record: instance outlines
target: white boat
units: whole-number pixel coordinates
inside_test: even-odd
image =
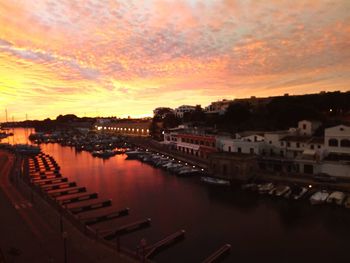
[[[327,191],[323,190],[321,191],[319,191],[315,193],[310,197],[310,201],[312,205],[315,205],[324,203],[327,199],[329,195],[329,193]]]
[[[346,196],[343,192],[338,191],[334,191],[336,192],[333,192],[329,195],[327,199],[327,203],[331,203],[330,204],[334,203],[338,205],[342,205],[343,202]]]
[[[283,196],[284,195],[289,191],[290,191],[290,187],[289,186],[285,186],[281,185],[282,186],[278,186],[275,191],[275,195],[279,197],[279,196]]]
[[[259,193],[264,194],[269,192],[275,187],[273,183],[266,183],[264,184],[258,185]]]
[[[206,176],[202,176],[201,178],[201,182],[202,181],[209,184],[224,185],[228,186],[230,185],[230,181],[223,179],[217,178]]]
[[[197,169],[190,167],[185,167],[185,168],[179,171],[178,174],[180,176],[193,176],[199,174],[201,171],[198,169]]]
[[[137,159],[139,156],[140,155],[144,153],[144,152],[136,150],[134,151],[126,151],[125,154],[127,155],[127,159]]]
[[[308,191],[309,190],[305,187],[302,187],[298,193],[293,194],[293,198],[294,200],[298,200],[304,196]]]

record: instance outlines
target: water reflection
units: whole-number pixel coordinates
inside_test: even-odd
[[[76,152],[73,148],[61,146],[57,144],[41,144],[42,150],[54,157],[61,167],[63,175],[69,177],[71,181],[76,181],[79,186],[86,186],[90,192],[98,192],[100,199],[113,199],[113,206],[105,210],[112,212],[127,207],[131,208],[129,216],[96,225],[99,230],[111,229],[136,220],[152,217],[152,227],[121,238],[123,244],[134,249],[144,237],[150,245],[161,238],[183,228],[187,231],[185,240],[155,257],[157,262],[199,262],[224,243],[231,243],[233,252],[225,262],[256,262],[260,261],[277,262],[349,262],[350,257],[346,250],[350,240],[349,230],[350,214],[345,209],[323,206],[313,207],[306,201],[294,201],[261,196],[241,190],[203,185],[198,178],[180,178],[135,160],[125,160],[125,155],[118,155],[107,160],[92,157],[89,152]],[[15,130],[15,141],[25,141],[23,130]],[[102,213],[102,210],[81,214],[85,217]]]

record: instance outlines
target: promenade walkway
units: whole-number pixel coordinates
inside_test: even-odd
[[[74,227],[67,221],[63,219],[64,232],[67,232],[66,247],[65,251],[64,244],[60,226],[60,218],[59,214],[37,195],[31,191],[31,189],[15,176],[11,176],[12,172],[17,173],[11,169],[19,169],[15,162],[18,162],[13,155],[0,150],[0,209],[1,213],[0,220],[0,262],[13,263],[24,263],[33,262],[37,263],[46,262],[70,262],[77,263],[82,262],[87,263],[132,262],[127,258],[85,236]]]

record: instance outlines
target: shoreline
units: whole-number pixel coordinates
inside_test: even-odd
[[[28,215],[29,221],[37,220],[48,223],[45,227],[37,227],[35,231],[32,228],[30,232],[37,232],[37,235],[41,237],[41,246],[48,247],[47,250],[53,259],[57,259],[60,263],[62,259],[62,245],[63,239],[62,234],[62,230],[68,234],[67,242],[68,258],[75,258],[75,260],[70,259],[71,262],[103,262],[107,263],[112,262],[128,263],[137,262],[136,259],[133,259],[123,251],[119,252],[116,249],[102,241],[98,236],[92,236],[91,232],[83,231],[77,224],[73,222],[72,218],[67,217],[67,213],[64,213],[64,208],[59,209],[53,199],[46,198],[33,186],[29,183],[28,176],[26,180],[26,173],[23,175],[13,173],[14,169],[20,170],[17,162],[17,167],[13,167],[8,178],[12,178],[13,182],[12,188],[18,191],[31,206],[31,213],[37,215],[31,219]],[[0,150],[0,155],[5,153],[8,157],[14,154]],[[39,250],[31,252],[34,254],[40,254]],[[54,240],[55,245],[48,242]],[[9,206],[12,203],[10,199],[8,200]],[[4,188],[0,190],[4,193]],[[22,160],[19,164],[23,165]],[[34,261],[37,262],[45,262],[43,261]]]

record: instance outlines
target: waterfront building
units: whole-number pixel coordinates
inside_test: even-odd
[[[194,106],[187,105],[183,105],[176,108],[175,107],[174,113],[175,111],[175,116],[179,118],[183,118],[184,114],[187,113],[194,111],[195,111],[196,107]]]
[[[151,123],[151,120],[146,120],[140,119],[138,120],[121,120],[117,122],[109,123],[102,125],[96,125],[95,127],[98,131],[109,132],[115,134],[123,135],[128,136],[133,136],[148,137],[150,131],[149,131]]]
[[[254,134],[236,134],[236,138],[232,138],[227,136],[217,136],[217,147],[220,151],[225,152],[241,153],[248,154],[253,154],[257,155],[262,154],[265,148],[265,146],[264,137],[257,133],[252,133]]]
[[[320,127],[321,123],[313,121],[302,120],[298,123],[298,127],[283,131],[253,132],[248,131],[236,134],[231,136],[227,135],[209,134],[202,129],[198,129],[181,127],[169,130],[164,134],[164,144],[169,145],[169,148],[179,151],[183,153],[212,161],[211,156],[216,156],[214,162],[221,162],[225,163],[227,161],[219,161],[220,158],[213,153],[222,152],[225,158],[231,154],[235,156],[234,160],[238,162],[240,153],[243,156],[249,155],[256,158],[260,170],[268,172],[313,175],[324,173],[338,177],[350,177],[350,127],[343,125],[327,128],[324,137],[314,136],[314,132]],[[222,176],[223,171],[221,167],[218,171]]]
[[[184,154],[192,156],[196,158],[207,159],[210,153],[217,152],[216,141],[216,136],[212,134],[208,133],[206,129],[191,128],[183,126],[180,126],[177,128],[170,129],[164,132],[164,139],[163,144],[169,145],[169,148],[180,152]]]
[[[328,153],[341,155],[342,154],[350,155],[350,127],[348,126],[343,125],[339,125],[334,127],[328,128],[325,129],[325,149]]]
[[[248,154],[220,152],[215,152],[217,153],[212,153],[209,157],[209,173],[223,179],[231,180],[247,180],[256,175],[258,168],[257,160],[256,156]]]

